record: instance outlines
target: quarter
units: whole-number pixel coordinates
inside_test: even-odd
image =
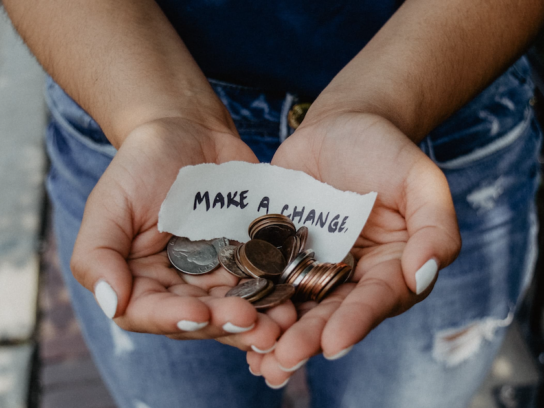
[[[210,272],[216,268],[219,264],[217,248],[222,245],[215,240],[206,240],[192,241],[187,238],[173,236],[170,240],[167,246],[167,254],[170,261],[176,269],[184,273],[192,275],[200,275]]]

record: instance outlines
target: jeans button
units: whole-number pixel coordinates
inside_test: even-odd
[[[291,128],[296,129],[300,126],[307,112],[311,105],[311,103],[299,103],[301,104],[296,104],[292,106],[292,107],[288,113],[288,123]]]

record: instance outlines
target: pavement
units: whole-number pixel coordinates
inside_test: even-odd
[[[29,398],[29,381],[32,371],[33,356],[36,349],[37,300],[39,276],[39,246],[44,194],[42,186],[46,163],[42,139],[47,116],[42,94],[44,76],[41,70],[15,33],[0,9],[0,138],[2,145],[0,152],[0,408],[26,408]]]
[[[43,135],[47,117],[43,96],[44,74],[15,33],[4,14],[0,10],[0,137],[2,141],[0,158],[0,408],[115,408],[114,404],[91,358],[70,305],[68,294],[61,277],[44,194],[43,183],[47,163],[44,152]],[[535,385],[538,380],[538,372],[524,342],[517,324],[513,324],[510,328],[505,342],[485,383],[475,397],[470,408],[522,408],[515,405],[497,405],[495,397],[497,393],[508,393],[511,385]],[[283,408],[305,408],[310,405],[303,369],[288,384]]]

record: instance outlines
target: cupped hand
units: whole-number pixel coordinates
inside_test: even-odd
[[[298,306],[300,318],[281,337],[274,352],[264,356],[248,352],[248,362],[253,372],[262,374],[271,385],[281,385],[307,358],[322,352],[326,358],[333,359],[343,356],[383,320],[406,311],[429,294],[437,275],[437,269],[445,267],[455,259],[460,249],[461,243],[454,209],[446,178],[427,156],[395,126],[380,116],[358,113],[342,113],[327,116],[300,127],[278,150],[272,163],[279,166],[302,171],[341,190],[363,193],[378,192],[377,200],[368,220],[351,252],[358,261],[351,282],[342,285],[319,304],[308,302]]]
[[[171,118],[141,125],[130,133],[88,199],[80,231],[74,249],[71,266],[74,275],[81,284],[93,292],[104,312],[122,328],[131,331],[161,334],[177,339],[215,338],[244,350],[251,350],[251,346],[264,350],[271,348],[282,331],[296,320],[296,312],[292,304],[286,304],[267,314],[260,314],[245,300],[224,296],[230,287],[235,286],[239,280],[221,268],[202,276],[180,275],[171,267],[164,248],[172,235],[158,232],[157,227],[160,206],[181,167],[203,163],[221,163],[233,160],[259,162],[254,154],[234,133],[212,130],[183,119]]]

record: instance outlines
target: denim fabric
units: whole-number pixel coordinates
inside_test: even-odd
[[[439,407],[464,408],[485,377],[498,350],[517,304],[530,279],[536,253],[535,239],[537,228],[533,199],[539,178],[538,155],[541,135],[529,105],[533,90],[523,59],[486,90],[423,141],[421,147],[445,173],[451,188],[464,246],[458,259],[442,271],[433,292],[427,299],[400,316],[386,320],[344,358],[330,363],[320,356],[310,359],[307,369],[313,407],[432,408]],[[75,281],[69,270],[69,261],[87,197],[115,153],[94,121],[50,80],[47,93],[52,119],[47,134],[47,146],[52,162],[47,188],[54,204],[55,226],[63,272],[87,341],[102,374],[120,408],[207,407],[279,407],[282,393],[268,388],[262,379],[249,374],[244,353],[212,341],[173,341],[161,336],[124,332],[105,317],[92,296]],[[212,81],[214,89],[230,111],[243,138],[263,161],[269,161],[282,139],[290,133],[285,121],[288,109],[296,99],[295,95],[272,96],[255,89]]]

